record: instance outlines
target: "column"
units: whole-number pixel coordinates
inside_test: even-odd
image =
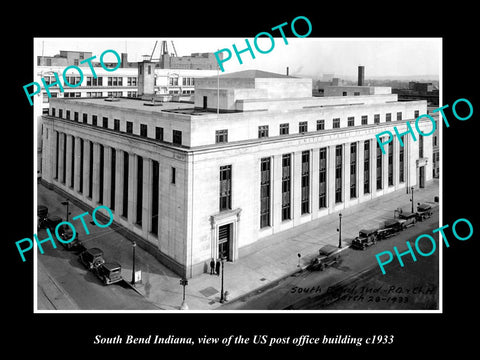
[[[316,218],[318,214],[319,208],[319,167],[320,159],[319,161],[320,148],[314,148],[311,152],[311,175],[310,173],[311,179],[311,210],[312,218]]]
[[[351,150],[350,145],[351,147],[351,142],[347,142],[342,145],[343,149],[342,153],[343,157],[342,164],[343,196],[344,208],[349,200],[350,202],[350,166]]]
[[[93,204],[97,204],[99,202],[100,178],[100,144],[98,143],[94,143],[93,148],[93,181],[92,198]]]
[[[89,185],[90,165],[89,167],[90,159],[90,141],[88,140],[84,140],[84,144],[83,165],[83,193],[87,198],[88,196],[90,183]]]
[[[136,220],[136,214],[137,192],[137,157],[134,153],[129,153],[129,172],[128,195],[128,219],[129,223],[135,224]]]
[[[361,198],[364,194],[364,146],[365,142],[363,141],[358,141],[357,144],[357,198]]]
[[[394,183],[395,189],[397,189],[399,184],[400,158],[400,145],[397,136],[394,136],[393,141],[394,156],[393,159],[393,171]]]
[[[388,145],[386,145],[385,148],[385,154],[382,153],[382,169],[383,173],[382,180],[383,184],[382,188],[385,190],[387,190],[389,186],[388,183],[388,158],[390,154]],[[386,193],[386,191],[383,192]]]
[[[152,206],[151,197],[151,193],[153,174],[153,164],[152,159],[144,157],[143,160],[143,188],[142,215],[142,231],[146,234],[150,231],[151,223]]]
[[[75,143],[74,152],[75,162],[73,172],[74,170],[74,190],[79,193],[80,185],[80,176],[81,176],[80,172],[81,164],[80,165],[81,157],[81,138],[79,137],[75,137]]]
[[[301,176],[302,178],[301,169],[302,165],[301,160],[301,151],[295,151],[292,155],[291,189],[292,193],[291,202],[291,212],[294,225],[298,224],[300,219],[301,213]]]
[[[123,203],[123,180],[124,158],[124,151],[117,148],[116,153],[115,186],[115,211],[118,215],[122,215]]]
[[[377,142],[376,138],[372,138],[374,139],[370,139],[370,187],[372,198],[377,196],[376,195],[377,189],[376,175],[377,171],[376,172],[377,167],[376,158],[376,150]]]
[[[111,185],[111,158],[112,154],[111,147],[105,145],[104,148],[104,168],[103,191],[103,204],[109,207],[111,207],[111,191],[110,193]]]
[[[275,231],[282,222],[282,158],[282,154],[272,156],[271,172],[272,174],[271,178],[272,184],[271,183],[272,205],[271,213],[272,223],[272,227]]]
[[[71,163],[72,155],[72,144],[74,140],[72,136],[70,135],[66,135],[66,144],[65,148],[66,154],[66,174],[65,183],[66,187],[71,187],[71,175],[73,170],[72,167],[72,161]]]
[[[65,181],[64,172],[64,161],[63,163],[65,148],[65,134],[60,132],[59,135],[59,142],[58,163],[58,181],[62,183],[66,182]]]
[[[336,165],[335,158],[335,145],[327,146],[327,202],[330,214],[334,210],[335,204],[335,163]]]

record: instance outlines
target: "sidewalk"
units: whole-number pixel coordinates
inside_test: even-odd
[[[233,300],[298,271],[308,265],[320,247],[327,244],[338,245],[338,211],[321,218],[260,240],[244,249],[240,249],[240,258],[234,263],[225,262],[224,275],[224,290],[229,292],[228,299]],[[135,290],[159,307],[166,310],[179,310],[182,303],[183,288],[180,284],[180,277],[161,264],[151,255],[137,246],[135,257],[136,270],[142,270],[142,282],[135,285]],[[401,208],[405,211],[411,211],[410,195],[403,189],[340,211],[342,215],[342,245],[345,250],[361,228],[373,228],[381,226],[386,219],[393,218],[394,209]],[[132,276],[132,250],[130,241],[114,231],[107,229],[99,229],[92,226],[90,235],[83,235],[81,238],[87,248],[97,246],[104,250],[106,258],[117,261],[122,265],[122,276],[129,282]],[[186,288],[186,301],[190,310],[206,310],[221,309],[220,296],[221,276],[206,274],[188,280]],[[39,185],[39,204],[49,205],[50,213],[61,215],[65,211],[63,205],[55,205],[64,200],[60,195]],[[433,202],[439,191],[438,180],[434,179],[423,189],[415,189],[413,202]],[[71,205],[72,217],[85,211]],[[297,255],[301,253],[300,268]],[[242,256],[242,252],[249,254]]]

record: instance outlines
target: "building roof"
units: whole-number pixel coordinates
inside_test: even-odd
[[[296,77],[270,72],[259,70],[243,70],[245,71],[241,71],[220,75],[221,78],[239,78],[246,79],[267,78],[296,78]]]

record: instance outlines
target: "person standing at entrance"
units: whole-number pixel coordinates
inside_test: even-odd
[[[220,262],[221,264],[220,258],[218,258],[216,263],[215,268],[217,276],[221,275],[220,274]]]
[[[211,275],[215,274],[215,264],[216,266],[215,261],[213,257],[210,262],[210,273]]]

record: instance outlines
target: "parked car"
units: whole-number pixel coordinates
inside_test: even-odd
[[[359,236],[355,238],[352,242],[351,247],[357,249],[365,250],[367,247],[375,244],[377,240],[377,230],[375,229],[363,229],[359,231]]]
[[[71,228],[65,224],[59,227],[58,232],[61,239],[65,241],[70,241],[66,243],[59,241],[62,245],[64,247],[69,250],[74,249],[82,248],[82,250],[86,250],[79,239],[78,231],[75,235],[75,238],[71,241],[68,240],[72,239],[73,232]]]
[[[332,245],[326,245],[319,249],[319,255],[314,258],[311,263],[309,267],[310,270],[318,270],[323,271],[327,267],[332,265],[336,263],[340,260],[340,254],[338,254],[338,248]]]
[[[383,240],[395,235],[396,231],[391,227],[387,227],[387,228],[378,229],[377,232],[377,239],[379,240]]]
[[[123,280],[121,273],[121,265],[116,262],[110,262],[106,263],[103,263],[93,269],[96,276],[106,285],[112,284]]]
[[[394,230],[394,232],[398,232],[404,230],[405,228],[405,226],[406,220],[402,219],[388,219],[390,220],[386,220],[384,224],[384,228],[390,228]]]
[[[417,219],[418,221],[422,221],[430,217],[433,213],[432,206],[428,204],[424,203],[420,204],[420,202],[417,207],[417,213],[416,211]]]
[[[89,270],[96,268],[102,264],[106,262],[105,261],[103,257],[103,252],[101,249],[97,248],[90,248],[80,253],[79,258],[80,262]]]
[[[49,229],[52,234],[55,230],[56,226],[61,222],[64,220],[61,217],[53,215],[42,219],[39,223],[39,228]]]
[[[415,224],[417,220],[417,214],[415,213],[407,212],[403,212],[399,214],[400,219],[404,219],[405,220],[405,224],[404,227],[406,228],[415,225]]]

